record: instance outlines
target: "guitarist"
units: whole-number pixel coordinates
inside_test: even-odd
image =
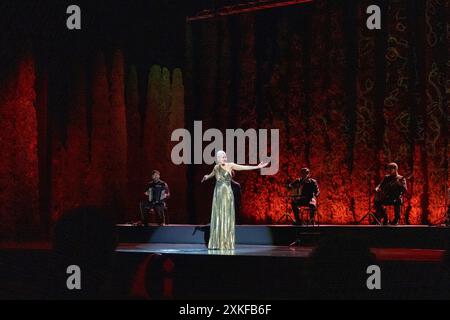
[[[307,168],[302,168],[300,171],[300,177],[288,185],[288,189],[296,189],[297,193],[296,197],[291,202],[292,209],[294,213],[295,219],[295,224],[300,225],[302,224],[301,218],[299,214],[300,212],[300,207],[304,206],[309,208],[310,212],[310,221],[313,221],[316,210],[317,204],[316,198],[319,196],[320,192],[318,184],[316,180],[310,177],[310,170]]]
[[[388,174],[384,176],[379,185],[375,189],[376,192],[374,204],[378,217],[383,219],[383,224],[388,224],[389,222],[387,217],[386,208],[383,206],[390,205],[394,206],[394,219],[390,224],[397,225],[400,218],[400,213],[401,205],[403,202],[402,194],[407,190],[406,179],[402,176],[398,174],[398,165],[393,162],[386,165],[386,169]]]

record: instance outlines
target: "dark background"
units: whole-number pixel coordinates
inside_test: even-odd
[[[45,234],[65,209],[86,203],[108,205],[118,222],[136,220],[138,201],[153,168],[159,168],[172,190],[169,210],[172,223],[208,223],[213,184],[199,185],[200,178],[212,169],[207,166],[173,166],[170,161],[170,132],[181,127],[191,128],[194,120],[202,120],[204,128],[280,128],[280,173],[271,177],[262,177],[256,172],[239,173],[237,179],[243,186],[243,209],[238,221],[242,223],[272,223],[284,211],[284,183],[295,177],[302,166],[310,167],[322,190],[319,211],[323,222],[343,224],[355,221],[367,212],[370,192],[382,176],[384,162],[398,161],[401,173],[408,177],[409,192],[404,209],[411,223],[434,223],[445,211],[448,181],[449,49],[449,1],[317,1],[310,3],[188,22],[186,18],[206,8],[230,5],[233,1],[76,1],[82,10],[82,31],[69,31],[65,28],[67,1],[3,1],[0,8],[0,119],[1,123],[0,194],[0,234],[5,237]],[[377,3],[382,9],[382,29],[373,31],[366,28],[366,6]]]

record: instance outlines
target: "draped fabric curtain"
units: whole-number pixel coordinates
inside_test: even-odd
[[[367,212],[374,188],[384,173],[384,163],[394,161],[399,164],[401,174],[408,178],[408,188],[404,209],[408,221],[413,224],[436,222],[445,213],[446,191],[449,185],[448,165],[449,69],[449,1],[330,1],[318,0],[310,4],[192,22],[187,24],[186,106],[187,126],[195,120],[202,120],[204,128],[280,128],[280,172],[274,176],[260,176],[255,172],[238,173],[237,179],[242,185],[242,217],[244,222],[271,223],[285,211],[283,196],[286,181],[297,177],[302,166],[309,166],[322,191],[319,200],[319,211],[323,222],[344,224],[357,221]],[[194,202],[191,206],[192,220],[208,221],[210,202],[205,196],[205,187],[195,185],[188,191]],[[382,30],[369,30],[366,26],[366,7],[372,4],[380,5],[382,13]],[[208,169],[197,166],[190,168],[189,174],[196,183]]]

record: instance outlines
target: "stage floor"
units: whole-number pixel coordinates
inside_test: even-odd
[[[275,225],[236,225],[236,245],[287,246],[298,239],[302,246],[315,246],[325,239],[346,237],[351,241],[361,241],[371,247],[390,248],[412,248],[435,249],[446,249],[449,243],[450,235],[450,228],[443,226],[411,225],[386,226],[364,225],[331,225],[309,226]],[[139,226],[128,224],[118,224],[117,228],[119,243],[145,243],[190,244],[207,245],[209,238],[209,225],[197,225],[177,224],[161,226],[157,225]]]
[[[272,257],[282,257],[309,258],[315,247],[301,247],[254,245],[239,245],[233,250],[208,250],[205,245],[195,244],[182,244],[160,243],[121,243],[116,250],[118,252],[151,253],[178,255],[213,255],[236,256],[249,256]]]
[[[146,243],[120,243],[116,251],[124,253],[148,253],[172,255],[199,255],[208,256],[212,255],[235,256],[272,257],[297,258],[301,259],[310,258],[316,247],[306,246],[308,247],[296,246],[275,246],[253,245],[237,245],[234,250],[209,250],[203,245],[194,244]],[[393,248],[369,248],[378,261],[401,261],[440,262],[444,256],[445,250],[433,249],[394,248]]]

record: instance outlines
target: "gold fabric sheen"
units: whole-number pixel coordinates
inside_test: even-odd
[[[235,237],[235,219],[234,198],[231,186],[231,174],[219,165],[215,169],[215,174],[216,182],[213,197],[211,214],[210,233],[210,237],[208,245],[208,249],[234,249]]]

